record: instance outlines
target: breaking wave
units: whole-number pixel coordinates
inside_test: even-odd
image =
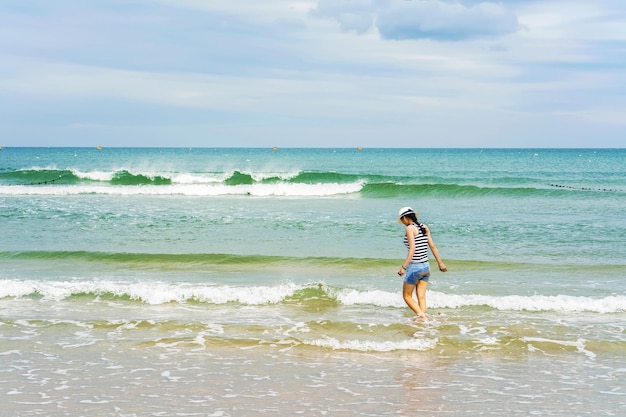
[[[400,196],[466,196],[504,195],[515,197],[525,197],[535,195],[547,196],[573,192],[623,192],[615,189],[566,185],[555,183],[537,183],[532,179],[507,179],[495,184],[476,183],[452,182],[438,178],[412,178],[365,174],[307,171],[283,172],[247,172],[243,169],[229,172],[137,172],[127,169],[83,172],[75,169],[32,168],[0,172],[0,194],[11,195],[72,195],[77,194],[142,195],[187,195],[208,196],[231,195],[268,196],[324,196],[357,195],[370,198],[386,198]]]

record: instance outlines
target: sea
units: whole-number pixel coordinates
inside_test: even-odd
[[[626,416],[626,149],[183,148],[87,148],[4,147],[0,152],[0,416],[301,416]],[[401,298],[402,278],[396,274],[407,253],[397,210],[410,205],[428,227],[449,272],[440,272],[431,257],[432,272],[427,294],[429,321],[417,320]]]

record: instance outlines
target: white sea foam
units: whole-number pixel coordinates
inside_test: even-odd
[[[437,343],[437,339],[422,339],[414,338],[398,341],[384,341],[362,340],[347,340],[341,341],[335,338],[328,337],[305,342],[305,344],[337,350],[351,350],[367,352],[387,352],[399,350],[410,350],[423,351],[433,349]]]
[[[400,294],[396,292],[388,292],[380,290],[376,290],[362,291],[354,289],[343,289],[335,295],[338,301],[345,305],[352,305],[367,304],[382,307],[400,307],[404,306],[404,302]]]
[[[160,176],[171,178],[173,184],[189,185],[190,184],[211,184],[222,183],[228,176],[213,174],[205,174],[179,173],[174,175],[170,174],[163,174]]]
[[[49,300],[61,300],[77,294],[112,294],[116,296],[125,297],[151,304],[162,304],[172,302],[182,303],[191,300],[212,304],[223,304],[233,302],[250,305],[279,303],[299,290],[308,286],[290,283],[266,286],[257,286],[253,292],[246,287],[223,285],[219,286],[187,283],[141,282],[130,283],[115,281],[27,281],[6,279],[0,281],[0,298],[11,297],[25,297],[36,293]],[[430,308],[457,308],[477,306],[484,306],[503,311],[539,311],[611,313],[626,312],[626,296],[612,296],[600,298],[566,296],[568,295],[546,296],[537,295],[527,296],[512,295],[507,296],[460,295],[429,291],[428,295]],[[405,304],[400,293],[394,291],[346,289],[338,290],[327,288],[329,295],[344,305],[371,305],[379,307],[405,308]]]
[[[570,347],[575,347],[578,352],[582,353],[591,359],[595,359],[596,354],[586,349],[586,340],[582,339],[579,339],[575,341],[562,340],[558,340],[538,337],[523,337],[521,341],[532,343],[532,342],[544,344],[553,344]]]
[[[236,302],[248,305],[270,304],[277,303],[294,293],[299,287],[293,284],[287,284],[276,286],[256,286],[254,291],[250,291],[248,287],[224,286],[213,286],[209,285],[155,282],[146,282],[128,283],[112,281],[82,281],[78,282],[62,281],[49,282],[0,280],[0,298],[11,297],[25,297],[36,293],[42,296],[44,300],[62,300],[77,294],[112,294],[116,296],[125,297],[155,305],[176,302],[181,303],[192,300],[213,304],[223,304],[231,302]]]
[[[79,178],[92,180],[93,181],[101,181],[105,182],[111,180],[115,174],[115,172],[105,171],[96,171],[84,172],[77,170],[71,170],[74,175]]]
[[[217,196],[234,195],[268,197],[273,196],[296,197],[321,197],[357,193],[362,189],[363,183],[359,182],[344,184],[296,184],[286,183],[241,185],[229,186],[219,181],[207,178],[204,183],[188,183],[168,185],[147,185],[125,186],[91,185],[85,185],[67,186],[63,185],[47,186],[18,185],[12,186],[0,186],[0,195],[73,195],[92,194],[115,195],[156,195]]]
[[[270,171],[254,172],[254,173],[243,171],[239,172],[246,173],[251,176],[254,180],[259,182],[271,178],[277,178],[284,181],[292,179],[296,177],[301,173],[300,171],[286,172],[274,172]]]
[[[600,298],[561,295],[553,296],[544,296],[540,295],[526,296],[515,295],[505,296],[469,295],[447,294],[435,291],[428,291],[428,300],[430,308],[456,308],[476,306],[485,306],[504,311],[545,311],[578,312],[586,311],[604,313],[626,312],[626,296],[612,296]],[[370,304],[382,307],[404,307],[405,304],[400,293],[375,290],[364,291],[353,289],[346,289],[339,292],[336,296],[338,301],[346,305]]]
[[[598,298],[562,295],[550,296],[537,295],[527,296],[516,295],[504,296],[466,295],[452,295],[431,291],[429,295],[429,305],[434,308],[457,308],[465,306],[487,306],[498,310],[519,311],[547,311],[578,312],[587,311],[601,313],[626,312],[626,296],[613,296]]]

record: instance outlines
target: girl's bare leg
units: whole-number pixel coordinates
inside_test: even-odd
[[[405,282],[403,284],[403,296],[404,300],[411,310],[412,310],[420,317],[426,318],[425,312],[421,310],[420,306],[413,297],[413,293],[416,289],[416,285],[412,285]],[[425,295],[425,290],[424,293]]]
[[[428,282],[426,281],[420,280],[418,282],[416,290],[419,307],[421,311],[422,311],[425,315],[427,310],[426,299],[426,289],[427,291]]]

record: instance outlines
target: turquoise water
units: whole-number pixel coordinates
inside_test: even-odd
[[[0,248],[0,393],[7,415],[247,415],[254,410],[281,414],[330,415],[514,415],[619,415],[626,412],[626,319],[626,149],[277,149],[3,148],[0,152],[0,217],[4,226]],[[433,272],[428,294],[430,322],[414,322],[400,295],[401,281],[395,273],[405,254],[397,209],[410,204],[429,227],[450,272]]]

